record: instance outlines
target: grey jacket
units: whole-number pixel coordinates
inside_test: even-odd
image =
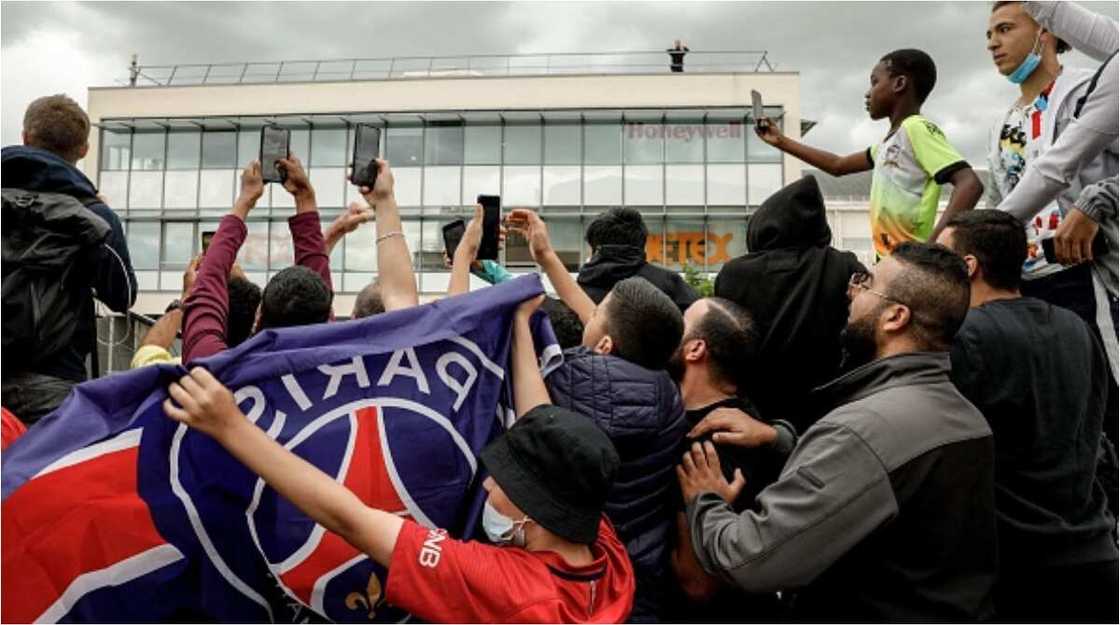
[[[777,481],[759,494],[754,510],[737,514],[713,493],[704,493],[687,504],[692,544],[703,567],[710,573],[749,591],[797,590],[794,608],[798,619],[828,621],[975,620],[992,614],[991,593],[997,566],[993,487],[993,444],[990,430],[982,415],[956,390],[949,378],[948,353],[907,353],[869,363],[818,389],[817,395],[834,409],[803,434]]]
[[[1098,278],[1113,297],[1118,297],[1118,283],[1120,276],[1118,269],[1120,262],[1120,241],[1118,241],[1118,190],[1118,176],[1113,176],[1085,188],[1074,206],[1097,223],[1108,246],[1107,253],[1094,257],[1093,268]],[[1116,354],[1110,354],[1112,361],[1116,360]]]
[[[1118,78],[1117,59],[1112,57],[1105,68],[1095,89],[1086,99],[1080,115],[1063,127],[1059,122],[1060,134],[1046,152],[1029,164],[1023,177],[1012,192],[997,207],[1026,221],[1069,188],[1073,188],[1074,198],[1085,186],[1117,174],[1118,132]],[[1069,43],[1076,49],[1100,61],[1104,61],[1117,50],[1120,33],[1116,22],[1105,16],[1093,12],[1072,2],[1051,2],[1026,2],[1025,8],[1041,25]]]

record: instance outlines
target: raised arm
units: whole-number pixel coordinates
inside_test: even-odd
[[[226,349],[228,310],[228,277],[238,252],[247,234],[245,219],[263,193],[263,183],[259,161],[253,161],[243,170],[241,178],[241,191],[230,213],[223,218],[206,254],[200,263],[193,289],[182,305],[183,315],[182,361],[187,364],[194,359],[214,354]]]
[[[459,244],[456,248],[452,265],[452,271],[447,296],[452,296],[470,292],[470,276],[471,268],[475,261],[482,237],[483,209],[481,205],[476,204],[473,217],[467,225]]]
[[[1103,61],[1120,47],[1120,32],[1117,22],[1104,15],[1090,10],[1074,2],[1063,1],[1029,1],[1024,3],[1025,9],[1040,25],[1068,43],[1075,49],[1099,61]]]
[[[377,158],[378,173],[374,188],[361,187],[360,191],[375,212],[378,273],[385,310],[390,311],[416,306],[419,302],[412,262],[394,194],[394,178],[388,162]]]
[[[329,289],[333,290],[328,253],[322,232],[315,193],[308,176],[299,159],[291,156],[278,162],[286,171],[286,178],[282,186],[293,195],[296,206],[296,214],[288,220],[289,228],[293,243],[296,264],[306,267],[319,274]]]
[[[180,305],[174,309],[166,312],[151,326],[138,345],[137,350],[146,346],[155,346],[169,351],[182,326],[182,303],[190,295],[197,277],[197,271],[202,259],[202,255],[192,259],[183,275],[183,286],[180,298]]]
[[[346,211],[338,216],[327,228],[323,233],[325,252],[329,258],[335,246],[347,235],[354,231],[361,225],[374,219],[374,211],[363,203],[351,202]]]
[[[874,165],[866,150],[846,155],[840,155],[801,143],[783,134],[776,124],[768,118],[761,118],[755,127],[755,132],[765,142],[827,173],[836,176],[871,170]]]
[[[519,418],[537,406],[544,404],[552,404],[541,374],[529,321],[532,315],[544,300],[543,294],[521,304],[515,313],[513,329],[513,380],[514,406],[517,418]]]
[[[210,435],[232,455],[312,519],[382,565],[388,565],[404,520],[393,514],[366,506],[356,495],[311,464],[284,448],[247,419],[235,403],[232,393],[206,370],[198,367],[169,387],[170,398],[164,401],[163,407],[168,417]]]
[[[525,237],[528,242],[532,256],[548,277],[561,300],[576,313],[584,324],[589,322],[594,312],[596,305],[571,276],[551,245],[546,225],[535,211],[521,208],[512,210],[508,217],[509,228]]]

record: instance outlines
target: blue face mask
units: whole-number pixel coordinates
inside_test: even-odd
[[[1042,31],[1040,29],[1030,52],[1014,72],[1007,76],[1007,79],[1014,84],[1022,84],[1035,71],[1040,64],[1042,59],[1039,48]]]
[[[530,520],[527,516],[518,521],[512,520],[495,509],[487,498],[484,504],[482,523],[484,531],[491,542],[496,545],[501,546],[511,545],[518,547],[525,547],[524,525]]]

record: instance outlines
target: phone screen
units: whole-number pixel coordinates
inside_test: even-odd
[[[377,176],[377,167],[375,159],[379,157],[381,131],[378,127],[366,124],[358,124],[355,130],[355,140],[352,164],[351,182],[357,186],[373,187]]]
[[[286,178],[286,174],[278,164],[279,160],[288,158],[289,148],[290,130],[276,126],[264,126],[261,132],[260,160],[263,180],[267,182],[281,182]]]
[[[478,195],[477,202],[482,205],[484,210],[483,231],[482,239],[477,257],[480,260],[496,260],[498,256],[498,247],[501,216],[501,209],[500,196],[494,195]]]
[[[201,249],[204,254],[207,251],[211,241],[216,231],[206,231],[201,233]]]
[[[764,117],[764,113],[761,94],[756,90],[751,89],[752,108],[753,115],[756,125]]]
[[[463,219],[458,219],[443,226],[443,236],[447,255],[449,259],[453,261],[456,249],[462,238],[465,231],[466,224]]]

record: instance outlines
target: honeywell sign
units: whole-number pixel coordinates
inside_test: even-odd
[[[648,124],[637,122],[630,122],[625,125],[625,134],[627,139],[635,140],[644,139],[670,139],[686,142],[702,138],[735,139],[742,137],[742,122],[732,121],[724,124]]]

